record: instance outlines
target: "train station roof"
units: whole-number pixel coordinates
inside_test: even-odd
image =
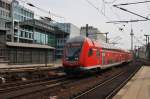
[[[53,49],[54,51],[55,48],[47,45],[33,44],[24,43],[10,42],[6,42],[6,44],[7,46],[18,47],[31,48],[35,48],[48,49]]]

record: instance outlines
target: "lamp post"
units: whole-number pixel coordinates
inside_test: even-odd
[[[150,35],[144,35],[146,38],[146,47],[149,42],[149,37]]]
[[[86,24],[86,36],[87,38],[89,36],[88,31],[89,33],[88,29],[88,27],[89,29],[88,24]]]
[[[133,51],[133,38],[134,34],[133,33],[133,29],[131,27],[131,34],[130,32],[131,38],[131,51]]]
[[[150,59],[149,58],[149,37],[150,35],[144,35],[146,38],[146,50],[145,54],[146,58]],[[147,54],[148,54],[148,55],[147,56]]]

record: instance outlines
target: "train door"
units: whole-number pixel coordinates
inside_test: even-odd
[[[103,50],[102,55],[102,65],[106,64],[105,63],[105,52]]]
[[[98,66],[100,63],[100,50],[98,48],[96,54],[98,61]]]

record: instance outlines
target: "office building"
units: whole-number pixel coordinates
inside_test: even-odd
[[[102,33],[98,30],[99,29],[92,26],[88,26],[88,37],[93,40],[101,41],[105,42],[106,40],[106,36],[105,38],[104,34],[99,34]],[[81,27],[80,32],[81,35],[83,36],[87,36],[86,29],[86,27]]]
[[[60,32],[56,37],[57,38],[56,41],[56,46],[57,44],[56,49],[56,57],[58,58],[62,58],[63,51],[65,44],[68,39],[73,37],[81,35],[80,34],[80,29],[78,27],[71,23],[55,23],[54,26],[59,27],[57,28],[61,31]]]
[[[2,46],[0,49],[0,63],[4,65],[1,65],[1,68],[3,68],[3,66],[8,67],[11,65],[24,66],[48,66],[52,64],[53,63],[55,54],[54,55],[55,45],[55,39],[54,35],[55,31],[55,27],[49,25],[41,21],[34,19],[34,12],[20,5],[18,1],[14,0],[11,1],[13,2],[8,2],[5,0],[0,0],[3,2],[0,2],[0,10],[2,10],[2,14],[0,16],[0,20],[2,20],[2,26],[0,26],[0,46]],[[5,15],[4,13],[5,11]],[[8,15],[9,13],[9,17]]]

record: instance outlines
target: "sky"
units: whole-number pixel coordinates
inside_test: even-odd
[[[117,24],[111,23],[107,23],[105,22],[114,21],[118,21],[138,19],[144,19],[139,17],[123,11],[117,8],[113,7],[114,4],[127,3],[143,1],[146,1],[144,0],[19,0],[17,1],[21,1],[22,5],[27,7],[35,11],[36,16],[51,16],[55,21],[62,22],[69,22],[74,24],[78,27],[84,26],[88,24],[97,28],[103,33],[105,32],[109,32],[108,37],[110,41],[121,38],[116,46],[120,47],[124,49],[129,49],[131,48],[130,39],[130,35],[131,27],[133,28],[134,38],[134,45],[136,45],[140,46],[145,43],[144,38],[145,40],[144,34],[150,34],[150,21],[139,22],[133,23],[123,23]],[[126,8],[126,9],[137,13],[143,16],[150,18],[150,2],[148,3],[122,6],[120,7]],[[50,11],[51,15],[45,12],[38,9],[34,8],[28,6],[24,3],[22,1],[30,2],[31,3],[38,7],[47,11]],[[52,13],[56,14],[56,15],[64,17],[65,18],[62,18],[54,17]],[[120,31],[119,28],[123,28],[123,31]],[[91,2],[92,4],[91,6],[87,1]]]

